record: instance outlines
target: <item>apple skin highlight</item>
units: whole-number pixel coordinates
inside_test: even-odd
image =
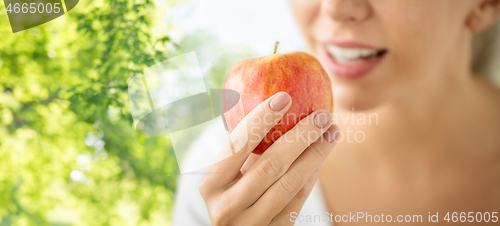
[[[253,153],[258,154],[262,154],[266,150],[280,137],[288,131],[293,128],[295,124],[316,110],[325,109],[333,113],[333,98],[331,82],[327,74],[317,59],[307,53],[301,52],[294,52],[286,54],[276,54],[265,57],[247,60],[239,63],[228,73],[224,83],[224,89],[231,89],[239,92],[241,99],[241,103],[244,109],[231,109],[224,114],[226,125],[230,133],[244,117],[258,105],[270,97],[279,92],[286,92],[292,97],[292,103],[291,107],[277,125],[269,131],[269,132],[254,150]]]

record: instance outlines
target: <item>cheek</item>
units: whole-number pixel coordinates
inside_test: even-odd
[[[422,43],[426,42],[430,33],[434,33],[433,28],[437,24],[432,24],[439,20],[436,15],[437,12],[429,7],[422,5],[422,2],[426,2],[426,0],[419,0],[420,4],[412,0],[398,1],[392,0],[382,1],[385,2],[394,2],[389,6],[384,7],[380,5],[379,15],[380,15],[381,24],[384,24],[384,32],[388,37],[388,44],[396,50],[401,49],[415,49]]]
[[[313,24],[317,21],[317,18],[319,14],[321,6],[321,0],[290,0],[290,4],[294,14],[297,22],[307,41],[310,46],[311,46],[314,39],[312,31]]]
[[[297,20],[300,26],[304,26],[309,25],[313,23],[320,9],[321,4],[321,0],[290,0],[290,4]]]
[[[461,2],[461,0],[441,0],[437,1],[433,0],[407,0],[403,1],[397,0],[385,0],[381,1],[376,1],[376,4],[373,4],[374,10],[378,13],[377,17],[384,26],[385,28],[385,32],[401,39],[407,38],[414,39],[428,35],[429,33],[444,32],[450,29],[449,25],[454,26],[458,23],[450,24],[462,19],[458,18],[462,14],[457,12],[462,7],[454,6],[456,2]]]
[[[423,65],[431,65],[429,61],[437,61],[446,51],[450,44],[452,38],[457,36],[461,22],[456,11],[456,7],[452,7],[453,1],[445,0],[436,1],[420,0],[385,0],[373,5],[378,8],[379,18],[383,32],[386,36],[394,65],[401,73],[408,74],[408,70],[421,73],[424,70]]]

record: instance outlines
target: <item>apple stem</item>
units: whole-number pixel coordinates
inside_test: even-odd
[[[277,41],[275,45],[274,54],[276,54],[279,43],[279,41]]]

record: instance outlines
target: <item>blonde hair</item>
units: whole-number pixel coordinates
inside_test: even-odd
[[[500,21],[497,21],[494,25],[490,27],[486,30],[476,35],[473,40],[472,53],[472,68],[474,73],[482,75],[486,77],[492,81],[498,86],[500,86]]]

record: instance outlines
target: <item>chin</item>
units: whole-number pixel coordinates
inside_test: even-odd
[[[384,103],[384,98],[382,98],[382,92],[371,91],[364,89],[357,88],[351,87],[347,87],[340,85],[334,85],[333,88],[334,93],[334,97],[335,109],[342,108],[340,109],[351,111],[369,111],[379,106]]]

